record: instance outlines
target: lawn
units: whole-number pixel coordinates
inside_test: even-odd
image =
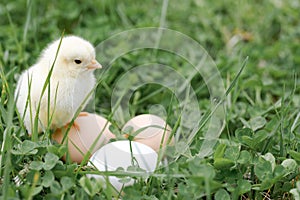
[[[300,2],[296,0],[234,1],[175,0],[129,1],[104,0],[94,1],[64,1],[2,0],[0,6],[0,136],[1,145],[0,174],[0,199],[196,199],[300,199],[299,165],[300,161],[300,90],[299,86],[300,62]],[[51,41],[70,34],[85,38],[96,47],[97,60],[103,65],[103,69],[95,72],[98,84],[91,102],[85,110],[105,117],[112,123],[110,130],[120,137],[123,124],[131,118],[140,114],[151,113],[163,117],[173,129],[172,133],[175,137],[175,145],[166,148],[163,163],[155,172],[146,176],[142,173],[131,174],[123,171],[109,172],[98,172],[84,163],[78,164],[59,159],[66,153],[66,146],[58,144],[51,139],[51,132],[41,134],[36,137],[29,136],[15,107],[14,94],[16,83],[22,71],[28,68],[36,62],[41,52]],[[122,181],[126,182],[126,175],[135,179],[135,184],[125,187],[119,193],[106,183],[96,179],[90,179],[85,176],[89,173],[125,177]]]

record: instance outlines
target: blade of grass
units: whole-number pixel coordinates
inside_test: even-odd
[[[170,0],[163,0],[163,3],[161,13],[160,19],[158,32],[157,35],[157,39],[154,47],[156,48],[154,49],[158,49],[160,44],[161,39],[163,30],[162,28],[164,28],[166,19],[168,5],[168,1]],[[155,52],[158,53],[158,52],[159,51]]]
[[[8,199],[8,195],[10,178],[10,174],[13,169],[11,161],[11,156],[12,140],[11,133],[12,135],[14,129],[13,126],[13,118],[15,106],[15,104],[13,96],[10,91],[12,90],[8,87],[11,86],[8,84],[3,72],[2,67],[0,67],[1,69],[0,75],[2,79],[6,81],[1,83],[3,84],[4,82],[4,87],[7,92],[6,100],[7,104],[6,110],[2,110],[5,112],[6,119],[5,123],[6,127],[4,130],[3,137],[3,141],[0,154],[1,155],[0,162],[0,168],[1,166],[0,175],[1,179],[2,177],[2,171],[4,168],[3,175],[3,185],[2,189],[3,199]],[[2,168],[3,159],[5,159],[5,162],[3,167]]]
[[[240,69],[236,75],[228,88],[225,92],[225,93],[222,97],[217,103],[213,109],[208,112],[207,111],[201,119],[199,127],[197,130],[193,131],[193,134],[191,134],[187,141],[186,147],[185,150],[187,149],[192,142],[194,138],[194,137],[198,131],[202,130],[202,129],[206,124],[211,117],[219,107],[222,103],[223,104],[227,97],[227,96],[234,87],[236,84],[242,72],[246,66],[248,59],[248,57],[244,60]],[[178,159],[180,155],[179,154],[175,160],[177,160]]]
[[[15,43],[17,47],[19,58],[21,60],[23,60],[24,56],[23,50],[23,46],[22,45],[18,39],[18,37],[16,33],[18,31],[16,31],[17,29],[14,24],[12,20],[11,16],[6,6],[4,6],[4,9],[6,13],[6,15],[8,19],[10,26],[13,31],[11,31],[12,35],[12,39],[13,38]]]
[[[4,132],[4,140],[2,145],[1,156],[1,161],[0,166],[1,168],[0,173],[0,177],[3,177],[3,181],[2,188],[3,199],[6,200],[8,199],[8,195],[10,182],[10,174],[12,169],[11,156],[10,150],[11,148],[11,136],[10,136],[12,128],[6,128]],[[5,160],[3,168],[2,167],[2,160]],[[2,169],[4,169],[3,176],[2,175]]]
[[[64,31],[61,36],[55,56],[54,60],[48,74],[42,89],[40,97],[36,111],[36,114],[34,120],[34,129],[32,135],[32,139],[33,141],[37,141],[38,139],[38,131],[39,115],[41,104],[42,99],[45,92],[48,86],[49,88],[50,86],[50,81],[51,77],[54,67],[55,63],[57,59],[58,55],[61,45],[64,34]],[[48,104],[50,104],[50,101],[48,101]]]
[[[32,11],[32,7],[33,5],[32,0],[27,0],[27,4],[26,7],[27,7],[26,11],[27,9],[26,18],[23,34],[23,43],[25,46],[27,39],[27,34],[29,29],[31,18]]]

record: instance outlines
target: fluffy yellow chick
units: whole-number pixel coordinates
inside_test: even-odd
[[[48,45],[42,53],[37,63],[32,66],[23,72],[17,84],[15,94],[17,109],[22,117],[24,113],[24,124],[29,133],[31,134],[33,130],[34,119],[37,112],[39,101],[41,99],[40,105],[38,131],[39,132],[43,131],[49,125],[51,129],[59,128],[69,123],[77,110],[94,87],[96,81],[93,72],[95,69],[103,67],[95,60],[95,49],[88,41],[76,36],[65,36],[62,40],[56,61],[54,62],[57,50],[58,50],[60,39]],[[48,102],[48,86],[43,96],[41,97],[43,87],[53,63],[54,63],[53,69],[49,84],[50,86],[50,102]],[[48,125],[49,120],[49,115],[52,120]],[[83,104],[84,107],[88,101]],[[48,116],[48,109],[50,111]]]

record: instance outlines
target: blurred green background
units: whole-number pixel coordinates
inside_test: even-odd
[[[60,37],[63,31],[67,34],[73,34],[83,37],[95,45],[116,33],[135,28],[146,27],[165,27],[181,32],[198,41],[211,55],[221,72],[225,82],[231,81],[241,65],[242,60],[249,56],[248,64],[242,76],[243,80],[242,89],[255,99],[255,91],[259,89],[263,97],[271,103],[275,101],[282,95],[283,89],[288,90],[294,86],[293,76],[300,71],[299,64],[300,60],[299,39],[300,32],[299,19],[299,11],[300,3],[296,0],[282,1],[278,0],[256,1],[239,0],[217,1],[192,0],[182,1],[114,1],[53,1],[49,2],[29,0],[19,0],[15,1],[2,1],[0,5],[0,24],[1,28],[0,37],[1,44],[0,51],[3,66],[7,72],[17,66],[17,71],[27,68],[35,62],[41,50],[50,42]],[[162,63],[180,68],[185,63],[171,55],[164,54],[160,60],[159,55],[154,58],[146,53],[141,53],[138,55],[119,59],[115,64],[126,71],[126,66],[135,66],[145,60],[158,60]],[[119,69],[105,82],[112,86],[116,75],[120,75],[123,71]]]

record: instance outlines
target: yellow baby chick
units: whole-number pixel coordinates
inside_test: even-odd
[[[95,49],[88,41],[76,36],[67,36],[62,39],[60,48],[60,39],[48,45],[42,53],[37,63],[32,66],[28,69],[24,71],[18,81],[15,93],[16,105],[21,117],[24,115],[24,124],[30,135],[33,130],[34,121],[40,100],[40,109],[38,115],[38,132],[44,131],[46,127],[53,129],[59,128],[67,124],[71,121],[80,105],[83,104],[83,109],[88,101],[84,101],[95,85],[96,81],[93,72],[95,69],[103,67],[95,60]],[[51,75],[49,84],[43,95],[41,95],[46,79],[53,65],[53,70]],[[49,102],[48,101],[48,88],[50,85],[50,89]],[[57,50],[59,55],[56,56]]]

